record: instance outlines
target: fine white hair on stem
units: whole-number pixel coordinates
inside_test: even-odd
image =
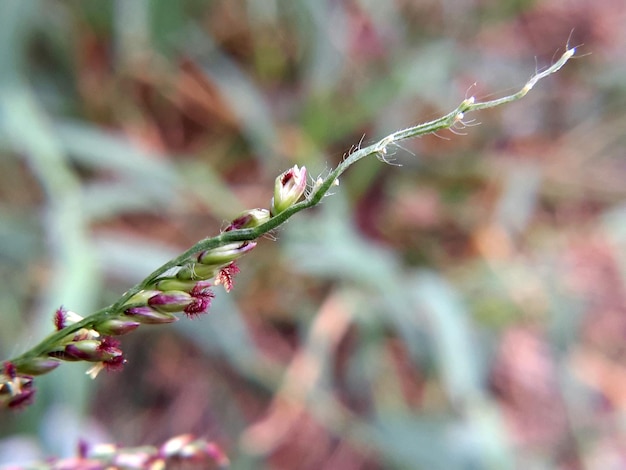
[[[452,140],[449,137],[440,135],[438,132],[435,131],[431,133],[433,136],[438,138],[442,140],[448,141]]]

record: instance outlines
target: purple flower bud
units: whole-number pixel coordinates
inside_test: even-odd
[[[282,212],[297,202],[304,193],[306,189],[307,180],[306,179],[306,167],[299,168],[296,164],[294,167],[286,171],[277,177],[275,181],[274,195],[271,206],[271,215],[274,216]]]
[[[82,340],[65,346],[64,353],[74,359],[96,362],[103,360],[98,350],[100,343],[98,340]]]
[[[57,358],[62,360],[64,361],[73,362],[77,362],[83,360],[66,352],[64,348],[60,350],[53,350],[49,352],[48,353],[49,356],[53,358]]]
[[[41,375],[49,372],[53,370],[60,365],[59,361],[55,359],[43,357],[36,357],[28,360],[20,364],[18,370],[21,373],[31,375]]]
[[[149,289],[147,290],[142,290],[131,297],[124,305],[132,305],[136,306],[147,305],[150,298],[160,293],[160,290]]]
[[[230,244],[204,251],[198,255],[198,261],[203,264],[208,265],[221,266],[230,263],[234,261],[253,249],[258,244],[254,241],[248,242],[239,242]]]
[[[158,312],[147,306],[142,307],[132,307],[125,310],[123,314],[143,324],[164,324],[178,321],[177,317],[171,314]]]
[[[75,358],[91,362],[100,362],[116,364],[123,360],[123,352],[118,348],[119,342],[109,337],[105,337],[101,340],[84,340],[68,344],[65,348],[65,353]]]
[[[148,305],[155,310],[162,313],[173,313],[182,311],[193,301],[193,297],[188,293],[180,291],[169,291],[167,292],[162,292],[151,297],[148,301]]]
[[[244,212],[235,218],[228,226],[224,231],[229,231],[246,228],[253,228],[258,226],[266,222],[270,219],[270,214],[268,210],[264,209],[257,209],[259,208],[250,210]]]
[[[107,335],[117,336],[126,334],[134,330],[140,326],[140,322],[136,321],[125,320],[119,319],[110,319],[94,326],[95,330],[102,334]]]

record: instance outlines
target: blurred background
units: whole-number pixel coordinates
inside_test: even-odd
[[[581,45],[578,56],[519,103],[467,116],[478,124],[461,135],[445,132],[403,143],[387,165],[373,158],[357,163],[318,208],[297,215],[238,263],[242,271],[231,294],[219,289],[209,316],[168,326],[143,327],[121,341],[129,362],[123,371],[88,379],[83,364],[67,364],[36,380],[36,404],[20,412],[0,413],[0,464],[74,455],[78,439],[127,445],[159,444],[176,434],[191,433],[218,442],[238,469],[626,469],[626,150],[626,4],[620,0],[366,0],[66,1],[4,0],[0,5],[0,359],[23,353],[52,330],[51,315],[59,305],[85,315],[109,304],[155,268],[204,237],[215,234],[242,209],[269,206],[275,176],[293,164],[306,165],[313,178],[329,170],[356,145],[370,143],[395,130],[445,114],[469,95],[488,100],[518,90],[533,73],[551,64],[569,45]]]

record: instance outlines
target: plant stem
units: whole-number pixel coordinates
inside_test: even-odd
[[[466,99],[451,112],[437,119],[393,133],[371,145],[357,150],[350,154],[332,171],[324,178],[315,183],[313,188],[304,200],[291,206],[264,223],[254,228],[233,230],[200,241],[179,256],[159,267],[146,278],[123,294],[115,303],[96,312],[80,321],[50,335],[33,348],[10,361],[19,371],[20,365],[36,357],[45,355],[66,337],[83,328],[89,328],[111,316],[119,315],[122,310],[129,307],[126,303],[133,295],[148,287],[170,269],[183,265],[199,252],[223,246],[233,242],[252,241],[275,229],[296,213],[317,205],[344,171],[361,159],[373,155],[384,161],[389,147],[403,140],[432,133],[457,126],[464,126],[463,118],[467,113],[494,107],[521,99],[531,90],[538,81],[558,71],[575,53],[575,48],[568,48],[558,61],[545,70],[532,76],[518,92],[501,98],[483,102],[475,102],[474,96]]]

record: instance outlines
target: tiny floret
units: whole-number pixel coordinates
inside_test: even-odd
[[[275,181],[274,195],[271,206],[271,215],[274,216],[284,211],[296,203],[304,193],[306,189],[306,177],[307,173],[305,167],[300,168],[296,165],[278,176]]]
[[[179,312],[185,309],[193,300],[192,296],[188,293],[181,291],[170,291],[157,294],[150,298],[148,302],[149,307],[153,308],[153,309],[162,313],[172,313]]]
[[[230,231],[240,229],[249,228],[253,228],[258,226],[270,219],[270,214],[268,210],[264,209],[256,209],[246,211],[241,214],[234,219],[227,227],[224,231]]]
[[[82,360],[93,362],[118,362],[119,358],[123,356],[122,352],[119,348],[119,342],[111,337],[105,337],[100,340],[84,340],[71,343],[66,346],[64,351],[66,355],[72,358]]]
[[[55,312],[53,319],[54,325],[56,330],[58,331],[64,328],[65,326],[65,316],[66,312],[62,305]]]
[[[140,326],[140,322],[136,321],[117,319],[110,319],[101,323],[96,326],[98,332],[105,335],[112,335],[117,336],[126,334],[134,330]]]
[[[178,321],[178,318],[172,314],[159,312],[147,306],[141,307],[133,307],[129,308],[124,311],[125,315],[143,324],[163,324],[172,323]]]
[[[190,294],[194,300],[184,309],[184,313],[189,317],[192,318],[201,314],[207,313],[210,307],[211,302],[215,295],[210,288],[211,283],[207,281],[201,281],[191,290]]]
[[[234,262],[221,269],[216,277],[215,282],[216,285],[222,284],[227,292],[231,292],[234,282],[234,276],[240,272],[240,270]]]
[[[54,358],[44,357],[36,357],[23,362],[19,365],[19,372],[23,374],[34,375],[41,375],[49,372],[53,370],[59,366],[60,362]]]
[[[229,244],[204,251],[198,255],[198,262],[205,265],[218,266],[231,263],[256,247],[257,243],[254,241],[247,241],[243,242],[238,242]]]
[[[84,319],[83,317],[72,311],[67,310],[62,306],[55,311],[53,319],[54,324],[57,331],[59,331],[68,326],[76,323]]]

